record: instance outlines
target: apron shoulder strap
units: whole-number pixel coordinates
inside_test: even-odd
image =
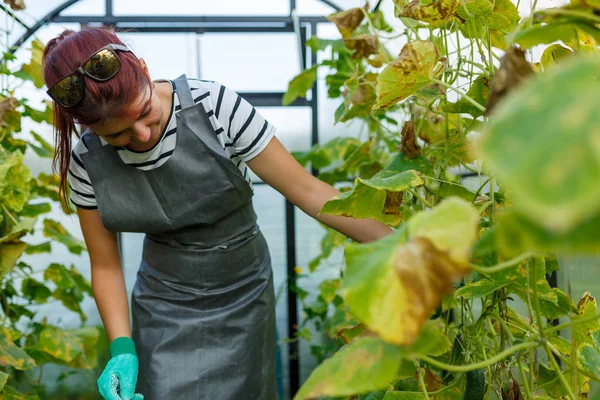
[[[195,105],[188,82],[187,78],[188,77],[184,74],[175,79],[174,83],[175,89],[179,98],[181,107],[182,110]]]
[[[101,144],[100,140],[96,134],[92,131],[88,129],[82,134],[81,139],[83,142],[85,146],[89,151],[97,149],[102,147],[102,142]]]

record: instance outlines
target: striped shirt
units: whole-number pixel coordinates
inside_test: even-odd
[[[258,113],[255,108],[235,92],[216,82],[193,79],[188,79],[189,84],[195,103],[202,102],[206,111],[212,126],[221,144],[232,161],[251,185],[251,178],[245,162],[257,156],[267,145],[275,134],[275,128]],[[146,151],[140,152],[132,151],[122,147],[116,147],[117,152],[123,162],[142,170],[148,170],[159,167],[166,162],[173,153],[176,143],[177,127],[175,115],[182,109],[177,94],[173,89],[171,114],[160,139],[154,147]],[[98,209],[93,187],[80,155],[88,151],[83,141],[79,140],[74,147],[71,154],[72,158],[68,176],[71,200],[76,206],[86,209]],[[102,145],[108,145],[104,139],[100,138]]]

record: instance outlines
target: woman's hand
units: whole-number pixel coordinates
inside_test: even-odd
[[[271,186],[306,213],[316,219],[343,234],[359,242],[368,242],[377,240],[392,233],[392,229],[377,221],[370,219],[355,219],[347,217],[320,214],[320,210],[327,201],[340,194],[338,190],[314,177],[300,165],[275,136],[260,154],[245,163],[264,181]]]
[[[110,348],[112,357],[107,364],[103,372],[97,381],[99,392],[105,400],[143,400],[143,395],[134,393],[137,381],[139,362],[135,350],[135,346],[133,340],[128,337],[121,337],[114,340],[111,344]]]

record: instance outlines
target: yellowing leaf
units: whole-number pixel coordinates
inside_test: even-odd
[[[35,367],[36,365],[33,359],[22,349],[13,343],[11,339],[5,334],[4,330],[0,330],[0,366],[9,366],[19,370],[27,370]]]
[[[368,1],[363,9],[359,8],[354,8],[344,11],[333,14],[327,17],[328,21],[335,23],[343,37],[346,38],[350,37],[352,33],[361,23],[364,18],[366,12],[369,8]]]
[[[573,55],[573,52],[569,49],[562,46],[558,44],[554,44],[546,48],[544,52],[541,57],[541,63],[545,70],[560,63],[562,59],[563,60]]]
[[[407,189],[422,185],[423,181],[414,167],[425,169],[427,166],[423,158],[408,159],[401,153],[383,170],[377,173],[370,179],[357,178],[353,189],[339,195],[325,203],[321,211],[324,214],[342,215],[354,218],[371,218],[390,225],[396,225],[402,220],[398,208],[401,203],[401,192]]]
[[[477,222],[477,211],[468,203],[457,198],[444,201],[431,211],[418,213],[405,225],[395,232],[374,243],[348,245],[346,249],[347,270],[342,285],[342,292],[353,315],[367,326],[369,330],[378,334],[387,342],[398,344],[412,344],[419,336],[421,329],[445,294],[451,291],[456,281],[469,271],[468,254],[475,237]]]
[[[420,0],[411,0],[401,11],[399,16],[410,18],[424,22],[436,24],[441,22],[445,22],[457,16],[456,12],[461,3],[459,0],[437,0],[427,4],[422,3]]]
[[[389,107],[400,101],[405,99],[431,83],[431,78],[437,78],[441,73],[443,69],[439,63],[438,54],[435,44],[430,41],[413,41],[404,46],[398,58],[391,62],[378,76],[376,89],[377,97],[377,101],[373,108],[375,110]]]
[[[456,198],[448,198],[443,201],[436,207],[430,211],[422,212],[414,216],[408,223],[409,237],[419,237],[429,239],[435,247],[444,252],[448,252],[451,259],[458,264],[464,267],[468,264],[470,256],[470,249],[477,236],[477,226],[478,216],[475,210],[470,204],[463,200]],[[462,232],[457,236],[455,232]],[[452,230],[448,227],[452,226]]]
[[[72,361],[84,352],[83,344],[80,338],[66,330],[59,329],[49,326],[40,331],[39,342],[36,346],[36,350],[42,351],[54,357],[55,358],[68,363]]]
[[[346,396],[386,388],[394,379],[401,360],[402,350],[398,347],[385,343],[381,339],[372,337],[360,338],[343,348],[316,368],[294,398],[293,400],[314,399],[326,396]]]
[[[597,319],[583,323],[574,324],[572,328],[572,336],[577,347],[584,343],[587,343],[593,346],[592,332],[600,330],[600,324]],[[597,314],[597,307],[596,300],[589,292],[585,292],[577,305],[577,315],[571,318],[573,322],[584,318],[593,316]]]
[[[8,272],[12,270],[23,253],[27,247],[27,243],[21,242],[7,244],[6,243],[0,244],[0,279]]]
[[[376,54],[380,46],[379,41],[377,36],[372,34],[362,34],[357,36],[351,37],[344,40],[344,43],[347,48],[354,51],[353,58],[368,58],[371,54]]]

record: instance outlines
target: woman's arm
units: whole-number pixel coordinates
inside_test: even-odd
[[[247,165],[266,183],[273,187],[290,201],[309,215],[341,233],[359,242],[370,242],[381,238],[391,233],[392,229],[381,223],[370,219],[354,219],[348,217],[318,214],[325,202],[341,193],[338,190],[314,177],[303,168],[275,137],[273,138],[264,150],[251,160],[247,161]]]
[[[122,336],[131,337],[128,301],[116,234],[107,230],[102,223],[98,210],[88,210],[77,207],[77,210],[83,235],[87,246],[91,265],[91,283],[96,303],[110,341]]]

